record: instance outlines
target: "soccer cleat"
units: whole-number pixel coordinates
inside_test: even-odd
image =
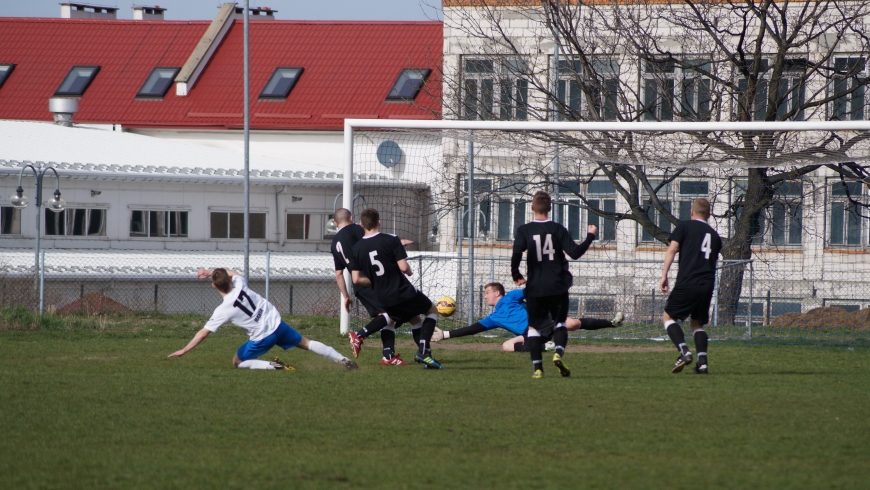
[[[555,342],[551,341],[549,341],[545,343],[544,347],[545,351],[550,352],[554,352],[555,350]]]
[[[533,374],[532,379],[542,379],[543,377],[543,371],[539,369],[540,370],[535,370]]]
[[[689,365],[693,362],[693,358],[691,352],[687,352],[684,354],[679,356],[675,362],[671,370],[671,373],[678,373],[682,371],[684,367]]]
[[[276,370],[297,370],[292,366],[284,363],[277,357],[270,361],[270,365]]]
[[[424,364],[424,369],[443,369],[440,363],[432,357],[431,353],[424,356],[421,356],[418,352],[414,357],[415,362],[422,363]]]
[[[351,331],[349,334],[350,343],[352,348],[352,351],[354,358],[358,358],[360,352],[363,344],[364,339],[358,336],[355,332]]]
[[[708,368],[706,364],[697,364],[694,369],[695,374],[708,374]]]
[[[555,366],[559,369],[562,377],[570,377],[570,371],[564,363],[560,354],[555,353],[553,357],[553,362]]]
[[[615,316],[611,321],[611,322],[615,328],[621,326],[625,318],[625,316],[623,312],[617,312]]]
[[[405,366],[408,364],[402,360],[400,354],[396,353],[391,359],[382,358],[381,364],[387,366]]]
[[[339,363],[343,365],[347,370],[354,371],[359,369],[358,364],[354,361],[348,358],[343,358]]]

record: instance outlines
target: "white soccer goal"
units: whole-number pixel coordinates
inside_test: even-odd
[[[722,264],[713,315],[723,337],[782,337],[784,330],[770,330],[778,324],[815,308],[839,305],[846,311],[870,307],[865,292],[870,284],[854,273],[869,277],[870,263],[863,254],[870,249],[870,165],[870,121],[737,122],[569,122],[350,120],[345,122],[345,165],[342,204],[356,215],[367,206],[381,213],[382,230],[416,242],[408,248],[414,284],[433,299],[445,295],[456,297],[459,309],[449,321],[456,325],[470,324],[491,311],[482,301],[483,285],[497,280],[511,290],[509,263],[514,228],[532,218],[527,203],[536,190],[547,190],[554,197],[553,219],[565,225],[576,239],[583,240],[588,223],[599,226],[599,239],[587,255],[571,265],[574,281],[571,316],[605,316],[624,310],[632,327],[603,333],[611,338],[653,338],[662,334],[656,328],[664,298],[655,291],[668,232],[683,218],[693,198],[707,197],[713,205],[711,223],[730,244]],[[366,313],[361,308],[349,315],[342,310],[341,333],[346,333]],[[818,330],[804,329],[789,336],[817,334]]]

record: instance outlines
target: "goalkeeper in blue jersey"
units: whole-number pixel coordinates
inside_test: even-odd
[[[506,352],[528,352],[526,336],[529,325],[523,288],[506,293],[502,283],[494,282],[485,286],[484,295],[484,300],[488,306],[495,307],[495,311],[486,317],[469,326],[449,331],[443,331],[437,328],[432,338],[434,342],[457,337],[472,335],[496,328],[502,328],[517,335],[502,344],[502,349]],[[590,318],[567,318],[566,326],[569,331],[582,329],[589,330],[594,330],[619,327],[624,319],[623,313],[618,312],[613,320],[606,320]],[[542,337],[548,341],[552,339],[555,324],[551,323],[548,327],[540,331]]]

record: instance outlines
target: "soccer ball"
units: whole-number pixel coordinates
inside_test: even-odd
[[[449,317],[455,312],[456,308],[456,302],[452,297],[444,296],[437,301],[436,306],[438,312],[441,316],[445,317]]]

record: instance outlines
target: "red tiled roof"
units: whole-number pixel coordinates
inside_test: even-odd
[[[243,22],[236,21],[187,98],[176,96],[174,85],[162,100],[138,100],[134,98],[154,66],[182,66],[209,25],[209,21],[127,21],[0,18],[0,63],[13,63],[18,65],[0,90],[0,119],[52,120],[47,103],[73,65],[101,65],[101,70],[81,99],[75,121],[81,123],[111,123],[134,127],[216,128],[242,128],[243,98]],[[342,22],[254,21],[250,24],[251,66],[251,128],[256,129],[341,130],[344,117],[433,119],[440,110],[440,71],[443,29],[441,22]],[[386,102],[386,96],[403,68],[433,68],[426,87],[413,103]],[[258,95],[277,66],[302,66],[305,70],[286,101],[257,101]]]

